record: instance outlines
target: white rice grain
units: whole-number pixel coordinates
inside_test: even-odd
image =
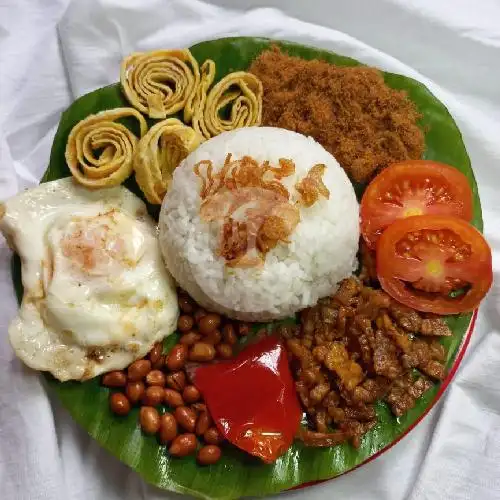
[[[167,267],[179,284],[203,307],[243,321],[265,321],[287,317],[302,309],[313,305],[322,297],[334,293],[339,282],[355,270],[359,236],[359,208],[352,185],[345,173],[333,156],[311,138],[283,129],[267,127],[250,127],[224,133],[206,142],[187,157],[175,171],[171,187],[162,204],[159,224],[160,244]],[[264,266],[258,269],[234,269],[226,267],[224,258],[217,255],[220,227],[215,223],[207,223],[199,218],[201,180],[193,172],[194,165],[202,160],[212,160],[215,172],[221,168],[228,153],[235,159],[248,155],[260,162],[267,160],[276,166],[280,157],[295,161],[296,173],[281,181],[294,194],[294,185],[306,175],[313,165],[323,162],[327,167],[322,179],[330,192],[329,200],[322,198],[311,207],[299,209],[301,220],[291,236],[288,244],[281,243],[267,254]]]

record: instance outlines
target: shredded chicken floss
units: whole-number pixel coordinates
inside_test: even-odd
[[[424,148],[424,134],[418,125],[420,115],[416,107],[403,91],[392,89],[385,84],[382,73],[374,68],[360,67],[342,67],[318,60],[305,60],[299,57],[289,56],[276,48],[262,52],[248,69],[262,81],[264,91],[262,125],[280,127],[313,137],[327,150],[334,155],[349,176],[357,182],[368,182],[379,171],[394,162],[421,158]]]
[[[195,165],[194,172],[202,181],[200,196],[202,200],[200,215],[206,222],[217,221],[222,222],[219,253],[226,261],[226,266],[245,268],[263,265],[266,254],[280,242],[287,243],[290,236],[300,221],[299,206],[309,207],[318,201],[320,197],[329,198],[330,194],[322,179],[326,166],[322,164],[315,164],[303,179],[296,183],[295,188],[300,197],[298,202],[291,201],[291,193],[279,180],[295,174],[295,165],[292,160],[280,158],[278,167],[273,167],[267,160],[261,164],[248,155],[234,161],[229,153],[221,170],[215,174],[211,160],[203,160]]]

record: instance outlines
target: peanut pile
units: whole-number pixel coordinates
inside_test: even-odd
[[[207,312],[198,306],[183,292],[179,292],[178,299],[181,314],[178,320],[178,330],[181,334],[179,341],[168,353],[164,355],[162,343],[156,343],[147,356],[134,362],[125,370],[106,373],[102,378],[102,385],[117,391],[110,393],[109,402],[111,411],[117,415],[123,416],[128,415],[133,406],[139,406],[139,424],[144,434],[157,435],[160,443],[168,446],[169,454],[179,458],[197,453],[197,461],[202,465],[214,464],[220,459],[222,452],[220,446],[223,440],[214,423],[199,391],[190,381],[185,365],[190,362],[199,363],[210,362],[216,359],[230,359],[233,355],[233,349],[239,338],[249,332],[249,324],[229,321],[217,314]]]

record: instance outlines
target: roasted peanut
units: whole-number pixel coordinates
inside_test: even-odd
[[[205,411],[200,413],[197,420],[196,425],[195,431],[197,435],[201,436],[205,434],[205,433],[210,427],[213,423],[213,422],[208,412]]]
[[[201,335],[193,331],[189,331],[181,336],[179,343],[187,345],[192,345],[201,339],[202,337]]]
[[[151,361],[152,365],[155,365],[159,360],[162,354],[163,348],[163,346],[161,342],[157,342],[159,343],[155,343],[153,347],[150,351],[148,355],[149,360]]]
[[[223,326],[222,333],[224,340],[224,342],[230,345],[232,345],[236,344],[238,340],[234,326],[230,323],[229,323]]]
[[[200,319],[198,324],[199,330],[202,335],[210,335],[213,331],[218,329],[221,323],[221,319],[220,315],[213,313],[208,313]]]
[[[129,381],[139,381],[145,378],[145,377],[151,370],[151,362],[145,359],[141,359],[134,362],[128,367],[127,374]]]
[[[164,368],[166,359],[166,355],[162,354],[153,364],[152,362],[152,369],[156,369],[155,370]]]
[[[200,399],[201,395],[199,390],[193,385],[189,385],[185,387],[183,391],[182,396],[185,402],[189,404],[197,402]]]
[[[167,386],[179,392],[183,390],[186,384],[186,376],[183,371],[179,371],[169,374],[166,378],[166,382]]]
[[[228,359],[232,357],[233,355],[233,351],[231,345],[230,345],[226,343],[223,343],[216,346],[216,350],[219,357],[223,359]]]
[[[221,450],[218,446],[214,445],[206,445],[201,448],[198,452],[197,456],[197,460],[200,465],[209,465],[214,464],[220,459],[221,455]]]
[[[192,346],[189,354],[189,358],[191,361],[204,362],[210,361],[214,359],[215,355],[215,350],[214,346],[208,343],[202,342],[197,342]]]
[[[177,435],[177,428],[178,430],[177,422],[174,416],[170,413],[166,413],[160,416],[160,421],[159,438],[161,443],[164,444],[173,440]]]
[[[158,406],[163,402],[164,398],[164,389],[159,386],[150,386],[146,388],[146,389],[144,394],[142,398],[142,403],[147,406]]]
[[[191,454],[195,452],[197,445],[196,435],[190,433],[181,434],[174,439],[169,449],[169,453],[173,456],[178,457],[184,457]]]
[[[205,309],[199,308],[197,309],[196,309],[193,316],[196,323],[199,324],[200,320],[208,313],[204,310]]]
[[[218,330],[214,330],[209,334],[204,337],[203,342],[210,343],[208,344],[216,345],[220,343],[222,339],[222,336],[220,331]]]
[[[143,382],[139,381],[135,382],[128,382],[125,391],[127,396],[129,400],[132,404],[137,404],[142,398],[144,394],[145,390],[145,386]]]
[[[177,371],[183,368],[187,358],[188,352],[188,346],[183,344],[176,344],[168,354],[167,353],[166,365],[170,371]]]
[[[161,387],[165,386],[166,381],[165,374],[160,370],[153,370],[147,374],[146,378],[146,382],[148,385],[155,386],[161,386]]]
[[[178,322],[177,326],[178,330],[182,332],[186,332],[192,329],[194,324],[194,320],[191,316],[187,315],[182,315],[178,317]]]
[[[127,415],[130,411],[131,405],[125,394],[121,393],[114,393],[110,395],[109,402],[110,407],[111,411],[117,415],[123,416]]]
[[[194,432],[196,427],[196,415],[194,411],[190,408],[186,406],[180,406],[175,409],[173,414],[177,421],[180,426],[189,432]]]
[[[154,407],[148,406],[144,406],[140,408],[139,416],[139,420],[141,428],[146,434],[155,434],[159,431],[160,427],[160,416],[158,412]]]
[[[181,311],[186,314],[192,314],[195,308],[193,303],[189,296],[182,294],[180,294],[178,298],[178,304]]]
[[[102,384],[107,387],[111,387],[115,388],[120,387],[125,387],[127,380],[126,374],[122,371],[112,371],[105,374],[102,378]]]
[[[177,407],[181,406],[185,403],[184,402],[180,393],[175,390],[171,389],[165,389],[164,392],[164,400],[167,405],[171,407]]]
[[[191,405],[191,408],[197,412],[198,413],[203,412],[207,412],[208,410],[205,404],[203,403],[195,403]]]
[[[222,440],[222,438],[219,432],[216,427],[210,427],[203,435],[203,437],[204,441],[208,444],[216,445],[220,443]]]

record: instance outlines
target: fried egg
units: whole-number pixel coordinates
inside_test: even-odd
[[[93,191],[78,186],[71,178],[63,178],[25,191],[0,205],[0,228],[10,246],[20,255],[24,293],[19,313],[9,327],[10,342],[17,356],[31,368],[49,372],[59,380],[86,380],[107,371],[124,368],[133,361],[146,355],[153,345],[175,330],[178,314],[175,285],[163,263],[157,239],[157,230],[142,201],[123,186]]]

